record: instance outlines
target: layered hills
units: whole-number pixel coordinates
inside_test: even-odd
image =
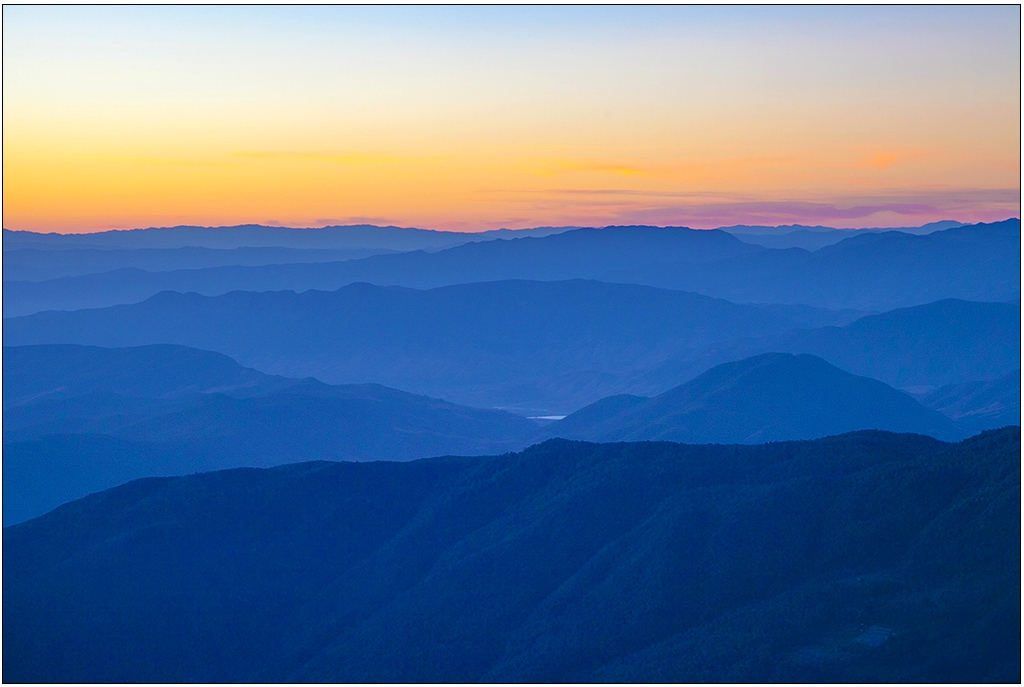
[[[315,249],[268,247],[245,247],[226,249],[193,247],[163,249],[32,248],[4,250],[4,280],[10,282],[36,282],[125,269],[154,272],[234,266],[250,266],[299,263],[339,262],[392,252],[385,249],[360,248],[340,249]]]
[[[315,459],[346,460],[407,460],[442,454],[469,455],[522,448],[536,432],[535,422],[501,411],[474,409],[373,384],[331,386],[312,379],[273,377],[242,366],[224,355],[172,345],[109,349],[73,346],[5,347],[4,424],[4,522],[8,524],[36,516],[72,499],[143,476],[171,475],[241,466],[266,466]]]
[[[633,380],[629,390],[645,395],[657,393],[688,380],[713,366],[766,352],[808,353],[822,358],[845,371],[883,381],[892,386],[920,395],[951,384],[993,380],[1019,369],[1021,329],[1020,306],[1012,303],[987,303],[949,299],[862,317],[844,325],[797,329],[778,335],[733,342],[715,347],[697,356],[683,356],[646,371]]]
[[[342,262],[251,267],[235,266],[195,270],[156,272],[125,268],[111,272],[29,283],[14,281],[5,284],[4,307],[7,317],[52,309],[68,310],[137,302],[163,290],[217,295],[236,290],[331,290],[356,282],[424,288],[467,283],[514,279],[544,280],[599,279],[611,272],[646,267],[653,259],[681,261],[687,263],[710,261],[762,250],[721,231],[699,231],[678,227],[629,226],[577,229],[547,236],[465,242],[453,248],[432,253],[420,250]],[[629,278],[626,283],[644,283]]]
[[[951,418],[962,428],[969,433],[1015,424],[1019,425],[1021,420],[1021,378],[1020,369],[990,380],[978,380],[957,384],[951,384],[918,396],[921,402]]]
[[[686,383],[648,400],[634,396],[614,396],[586,407],[545,428],[548,436],[606,442],[613,441],[665,440],[687,443],[761,443],[771,441],[815,438],[862,429],[874,429],[925,434],[946,440],[962,438],[963,434],[948,417],[925,407],[908,395],[874,379],[849,374],[814,356],[770,353],[716,367]]]
[[[910,308],[904,308],[861,318],[842,327],[827,327],[789,333],[769,343],[777,350],[814,353],[845,370],[879,379],[898,387],[942,386],[963,380],[992,379],[1019,367],[1021,329],[1019,304],[979,302],[948,299]]]
[[[139,304],[65,313],[55,312],[5,320],[5,344],[75,343],[110,347],[170,343],[217,351],[264,372],[295,377],[314,376],[328,383],[376,383],[480,407],[499,407],[537,415],[567,414],[606,396],[623,393],[652,396],[685,382],[716,365],[767,352],[810,353],[848,372],[878,379],[898,388],[927,392],[949,384],[992,379],[1020,368],[1020,315],[1018,305],[949,300],[862,317],[857,312],[820,310],[802,306],[739,305],[694,294],[636,286],[583,281],[475,283],[422,291],[357,283],[334,292],[231,293],[216,298],[166,292]]]
[[[8,524],[33,517],[71,499],[145,475],[173,475],[238,466],[266,466],[315,459],[344,460],[406,460],[441,454],[474,454],[516,449],[548,437],[609,441],[650,439],[700,443],[750,443],[818,437],[863,429],[915,432],[946,440],[960,438],[977,429],[1019,423],[1010,413],[993,413],[992,394],[1010,405],[1008,383],[966,387],[972,394],[949,387],[935,399],[940,413],[879,381],[851,375],[814,356],[774,353],[720,365],[679,387],[651,399],[630,395],[609,396],[541,429],[535,422],[506,412],[478,410],[373,384],[328,385],[311,378],[297,379],[268,375],[242,366],[224,355],[173,345],[109,348],[73,345],[4,347],[5,360],[11,371],[4,388],[5,520]]]
[[[446,248],[474,240],[520,236],[542,236],[563,231],[575,227],[539,227],[521,230],[500,229],[473,233],[438,231],[407,227],[368,225],[340,225],[306,228],[248,224],[229,226],[192,226],[156,227],[77,234],[66,234],[3,230],[3,250],[37,249],[60,250],[70,248],[115,249],[174,249],[192,247],[227,250],[241,248],[266,247],[301,249],[379,249],[397,251]]]
[[[430,459],[405,463],[314,463],[140,480],[83,499],[4,531],[4,681],[13,682],[1017,682],[1020,678],[1020,429],[1012,427],[950,445],[921,436],[863,432],[816,440],[748,446],[690,446],[665,443],[589,444],[554,440],[502,457]]]
[[[556,280],[580,278],[691,291],[738,302],[775,303],[803,303],[820,307],[883,310],[916,305],[947,298],[1006,302],[1020,297],[1020,223],[1015,219],[999,223],[960,226],[919,236],[900,232],[865,232],[812,252],[798,248],[776,249],[749,244],[721,230],[696,231],[680,227],[634,226],[574,229],[544,236],[528,236],[506,240],[479,240],[430,253],[422,250],[336,262],[285,265],[237,266],[152,272],[132,268],[38,282],[8,281],[4,291],[5,315],[12,316],[53,309],[68,310],[137,302],[165,289],[214,295],[236,290],[331,290],[356,282],[423,288],[505,279]]]
[[[680,227],[548,227],[463,234],[396,227],[169,227],[74,236],[4,231],[4,680],[10,682],[1020,682],[1020,436],[1020,385],[1020,224],[1007,222],[847,232],[823,227],[741,227],[700,232]]]
[[[330,383],[373,382],[469,405],[517,409],[527,414],[564,414],[622,389],[623,379],[682,356],[689,359],[725,342],[853,321],[859,313],[826,311],[802,306],[739,305],[700,295],[641,286],[576,280],[557,282],[516,281],[466,284],[423,291],[356,283],[333,292],[236,292],[215,297],[165,292],[138,304],[69,312],[51,312],[5,320],[4,343],[10,345],[61,343],[113,346],[171,343],[220,352],[261,371],[295,377],[313,376]]]
[[[923,235],[913,235],[902,232],[865,232],[812,252],[797,248],[769,249],[693,266],[667,260],[642,270],[625,270],[605,276],[609,280],[634,282],[707,294],[739,302],[780,303],[803,303],[816,306],[884,310],[917,305],[948,298],[1009,302],[1020,298],[1020,220],[1012,219],[1001,222],[960,226]]]
[[[72,345],[4,347],[9,373],[4,389],[5,515],[8,523],[20,521],[90,492],[145,475],[171,475],[236,466],[264,466],[314,459],[349,460],[405,460],[446,453],[467,454],[516,449],[549,436],[599,441],[668,440],[689,443],[755,443],[817,437],[864,429],[914,432],[951,440],[981,429],[1020,423],[1012,411],[1012,375],[996,383],[951,386],[924,398],[936,411],[877,380],[851,375],[814,356],[773,353],[717,366],[681,386],[650,399],[628,394],[606,397],[540,429],[534,421],[504,412],[479,410],[372,384],[328,385],[311,378],[297,379],[268,375],[242,366],[224,355],[173,345],[109,348]]]
[[[859,229],[836,229],[831,227],[798,225],[764,226],[739,225],[720,228],[746,242],[770,248],[800,248],[812,251],[837,243],[842,240],[866,233],[876,233],[890,231],[921,235],[961,226],[963,223],[950,220],[944,220],[913,227],[865,228]]]

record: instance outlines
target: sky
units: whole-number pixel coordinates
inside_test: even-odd
[[[1020,10],[1019,6],[679,7],[292,7],[4,6],[3,11],[3,226],[8,229],[71,232],[177,225],[277,224],[295,226],[371,223],[463,231],[554,225],[659,224],[706,228],[744,224],[817,224],[840,227],[910,226],[943,219],[971,222],[1020,217]]]

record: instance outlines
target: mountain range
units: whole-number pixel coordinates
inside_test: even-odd
[[[10,682],[818,682],[1018,682],[1020,678],[1020,428],[1007,428],[951,445],[917,435],[861,432],[812,441],[740,446],[691,446],[667,443],[591,444],[554,440],[504,456],[365,463],[320,462],[139,480],[72,502],[42,517],[4,529],[4,680]]]
[[[138,302],[165,289],[215,295],[237,290],[331,290],[356,282],[424,288],[473,282],[515,279],[539,280],[592,279],[690,291],[739,302],[807,304],[825,308],[880,310],[916,305],[947,298],[1009,302],[1020,297],[1020,222],[1014,219],[997,223],[960,226],[919,236],[900,232],[864,233],[812,252],[797,248],[773,249],[749,244],[721,230],[697,231],[680,227],[636,226],[574,229],[551,235],[476,241],[431,253],[420,250],[344,261],[254,266],[233,266],[153,272],[126,267],[113,271],[34,282],[6,281],[3,306],[7,317],[54,309],[69,310]]]
[[[454,245],[476,237],[484,239],[547,235],[583,227],[569,226],[546,226],[518,229],[498,229],[473,232],[458,232],[366,224],[352,225],[333,225],[309,228],[272,225],[247,224],[230,226],[202,226],[186,225],[103,231],[83,234],[69,234],[23,231],[3,230],[4,249],[42,248],[60,250],[72,247],[87,247],[103,249],[138,249],[200,247],[226,249],[257,246],[287,248],[380,248],[390,250],[413,250]],[[923,234],[964,224],[950,220],[944,220],[913,227],[898,227],[854,229],[839,229],[824,226],[790,225],[771,226],[755,225],[736,225],[719,228],[729,233],[751,236],[783,235],[797,231],[820,233],[855,231],[901,231],[906,233]]]
[[[964,223],[949,220],[943,220],[916,227],[866,228],[860,229],[835,229],[830,227],[797,225],[765,226],[739,225],[720,228],[746,242],[770,248],[799,248],[812,251],[864,233],[875,233],[891,231],[921,235],[960,226]]]
[[[50,309],[68,310],[137,302],[163,290],[218,295],[235,290],[332,290],[356,282],[423,288],[511,279],[562,280],[577,278],[601,279],[609,271],[644,267],[656,256],[689,262],[714,260],[762,249],[742,242],[727,233],[716,231],[699,231],[677,227],[608,227],[600,229],[577,229],[547,236],[472,242],[434,253],[419,250],[343,262],[254,266],[232,266],[206,269],[151,272],[127,267],[110,272],[35,282],[8,281],[3,292],[5,316],[17,316]]]
[[[882,381],[916,395],[927,394],[947,385],[992,380],[1019,370],[1021,325],[1019,305],[1009,303],[987,303],[948,299],[928,304],[861,317],[846,325],[796,329],[782,334],[737,341],[715,346],[698,356],[683,356],[641,373],[627,385],[630,393],[652,395],[684,382],[716,365],[768,352],[808,353],[822,358],[843,370]]]
[[[466,233],[360,225],[300,229],[278,226],[172,227],[67,235],[4,231],[3,466],[3,679],[8,682],[657,683],[1020,682],[1020,222],[853,229],[803,226],[537,228]]]
[[[879,381],[847,373],[814,356],[770,353],[718,366],[680,386],[652,398],[625,395],[607,398],[584,408],[545,428],[548,436],[604,442],[652,440],[691,443],[762,443],[772,441],[815,438],[862,429],[876,429],[924,434],[947,440],[963,438],[964,433],[947,417]]]
[[[865,429],[915,432],[946,440],[1020,422],[1004,405],[1012,406],[1013,376],[988,384],[947,387],[923,399],[943,412],[937,412],[881,382],[846,373],[813,356],[773,353],[720,365],[681,386],[650,399],[629,395],[610,396],[550,424],[499,411],[478,410],[373,384],[331,386],[311,378],[291,379],[247,369],[224,355],[169,344],[114,349],[71,345],[4,347],[9,370],[4,387],[5,523],[21,522],[81,496],[143,476],[183,474],[234,467],[259,467],[310,460],[406,460],[444,454],[475,454],[517,449],[550,437],[603,441],[668,440],[689,443],[750,443],[818,437]]]
[[[794,224],[782,225],[731,225],[718,228],[734,235],[742,235],[746,237],[784,236],[796,232],[803,232],[819,234],[830,234],[834,232],[874,232],[899,231],[904,233],[917,234],[921,235],[965,225],[964,223],[952,220],[940,220],[917,226],[883,227],[877,227],[850,229],[839,229],[827,226]]]
[[[128,269],[155,272],[234,266],[253,266],[277,264],[336,262],[395,252],[386,249],[362,248],[335,249],[263,247],[247,247],[224,249],[193,247],[176,248],[115,249],[81,248],[46,249],[32,248],[4,250],[4,281],[16,282],[21,281],[35,282]]]
[[[427,230],[417,228],[363,224],[355,225],[337,225],[307,228],[247,224],[230,226],[191,226],[155,227],[76,234],[44,233],[3,229],[3,246],[5,251],[29,248],[57,250],[68,248],[125,249],[174,249],[188,247],[227,249],[266,247],[301,249],[380,249],[398,251],[447,248],[470,241],[517,236],[544,236],[576,227],[540,227],[518,230],[501,229],[476,232],[458,232]]]
[[[69,312],[50,312],[4,320],[4,342],[8,345],[55,343],[118,346],[170,343],[220,352],[261,371],[295,377],[314,376],[327,383],[378,383],[467,405],[515,409],[526,414],[564,414],[619,390],[623,378],[679,356],[695,356],[712,346],[740,338],[764,336],[799,328],[851,322],[860,313],[828,311],[801,306],[738,305],[709,297],[642,286],[575,280],[558,282],[513,281],[469,284],[426,290],[354,284],[332,292],[236,292],[215,297],[165,292],[138,304]]]
[[[500,411],[474,409],[373,384],[331,386],[312,379],[291,379],[261,374],[219,354],[176,346],[161,345],[116,349],[76,346],[5,347],[4,423],[4,523],[9,524],[37,516],[67,501],[143,476],[173,475],[243,466],[268,466],[307,460],[407,460],[443,454],[471,455],[522,448],[536,435],[537,424],[525,418]]]
[[[627,281],[702,293],[738,302],[783,303],[803,303],[820,307],[883,310],[917,305],[948,298],[983,301],[1014,301],[1020,297],[1020,219],[1012,219],[1001,222],[960,226],[919,236],[899,232],[863,233],[812,252],[796,249],[767,249],[695,266],[664,260],[661,264],[610,273],[603,277],[611,281]]]
[[[5,320],[4,341],[7,345],[55,343],[118,346],[170,343],[220,352],[263,372],[294,377],[312,376],[336,384],[373,382],[470,406],[503,408],[529,415],[564,415],[612,394],[660,394],[719,364],[767,352],[810,353],[844,370],[918,393],[951,384],[993,379],[1020,368],[1020,315],[1018,305],[950,300],[863,317],[855,311],[829,311],[800,306],[739,305],[695,294],[637,286],[584,281],[510,282],[466,284],[423,291],[356,283],[333,292],[239,292],[213,297],[165,292],[139,304],[70,312],[52,312]]]
[[[922,404],[939,411],[952,419],[965,431],[972,434],[983,430],[1021,423],[1021,376],[1020,369],[990,380],[979,380],[945,386],[929,393],[922,394],[918,397]]]

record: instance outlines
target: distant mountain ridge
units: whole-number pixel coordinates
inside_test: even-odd
[[[469,241],[517,235],[526,236],[554,233],[574,227],[541,227],[519,230],[502,229],[479,232],[450,232],[389,225],[385,226],[368,224],[323,226],[304,228],[251,224],[228,226],[202,226],[186,225],[118,230],[79,234],[44,233],[3,229],[3,250],[23,248],[57,248],[80,247],[111,249],[173,248],[194,247],[218,249],[269,247],[304,249],[385,249],[398,251],[446,248]]]
[[[337,262],[396,252],[381,248],[316,249],[268,247],[220,249],[212,248],[183,247],[179,248],[104,249],[100,248],[64,248],[60,249],[28,248],[5,250],[3,254],[4,282],[27,281],[44,281],[114,271],[119,269],[130,268],[151,272],[236,266],[256,266],[278,264]]]
[[[165,292],[139,304],[95,310],[44,313],[4,320],[5,345],[65,343],[106,346],[136,346],[163,342],[219,352],[264,372],[295,377],[313,376],[330,383],[373,382],[479,407],[499,407],[529,414],[562,414],[621,390],[622,380],[679,356],[695,357],[711,347],[739,339],[852,321],[859,313],[826,311],[800,306],[739,305],[703,296],[642,286],[575,280],[554,282],[514,281],[463,284],[424,291],[357,283],[332,292],[236,292],[214,297]]]
[[[842,327],[827,326],[814,330],[796,331],[777,338],[784,351],[812,353],[828,360],[842,369],[881,380],[900,388],[950,384],[960,380],[990,379],[1019,368],[1021,329],[1020,306],[1010,303],[973,302],[954,299],[946,299],[911,308],[902,308],[861,318]]]
[[[397,250],[412,250],[443,245],[447,241],[458,241],[467,236],[489,239],[547,235],[585,227],[571,226],[544,226],[516,229],[499,229],[474,232],[458,232],[369,224],[292,227],[276,225],[244,224],[227,226],[180,225],[171,227],[154,227],[72,234],[3,229],[4,250],[47,245],[51,248],[85,246],[110,249],[203,247],[224,249],[262,246],[304,248],[389,248]],[[792,224],[773,226],[736,225],[717,228],[730,233],[759,234],[783,234],[798,230],[821,232],[863,230],[840,230],[830,227]],[[925,233],[964,224],[949,219],[916,227],[870,228],[862,231],[904,231],[908,233]],[[383,246],[382,241],[393,243]]]
[[[965,223],[952,220],[941,220],[917,226],[885,227],[868,227],[852,229],[840,229],[828,226],[795,224],[770,226],[766,225],[735,225],[719,227],[722,231],[734,234],[742,234],[748,236],[780,236],[800,231],[814,233],[849,232],[878,232],[897,231],[914,234],[925,234],[965,225]]]
[[[361,282],[417,288],[433,288],[455,284],[517,279],[556,281],[579,278],[598,279],[607,272],[647,265],[654,257],[692,262],[708,261],[764,249],[744,243],[725,232],[693,230],[681,227],[615,226],[598,229],[577,229],[547,236],[467,242],[452,248],[431,253],[421,250],[332,263],[273,265],[248,267],[238,266],[153,273],[132,269],[38,282],[5,282],[4,289],[4,316],[17,316],[50,309],[69,310],[137,302],[164,290],[219,295],[235,290],[333,290],[349,284]]]
[[[691,356],[682,356],[639,374],[626,387],[634,393],[652,395],[684,382],[716,365],[767,352],[805,353],[815,355],[850,373],[873,378],[917,395],[930,392],[945,385],[994,379],[1020,368],[1021,319],[1019,305],[1008,303],[988,303],[949,299],[865,316],[844,325],[797,329],[782,334],[727,343]]]
[[[690,381],[650,399],[628,396],[611,397],[590,405],[544,428],[543,436],[592,441],[675,441],[693,444],[716,443],[752,443],[808,439],[866,429],[921,433],[949,441],[966,436],[951,420],[880,381],[847,373],[814,356],[769,353],[717,366]]]
[[[948,298],[981,301],[1011,301],[1020,298],[1020,219],[1012,219],[1001,222],[960,226],[919,236],[899,232],[863,233],[811,252],[797,248],[765,249],[711,262],[685,266],[667,259],[642,269],[624,270],[604,276],[608,281],[630,281],[712,295],[736,302],[802,303],[819,307],[844,307],[878,311],[917,305]]]
[[[1020,314],[1019,305],[948,300],[863,317],[794,306],[749,306],[650,287],[582,282],[505,282],[469,284],[424,291],[356,284],[330,293],[238,293],[215,297],[164,293],[142,304],[68,313],[47,313],[5,320],[4,340],[7,345],[58,343],[116,346],[172,343],[221,352],[264,372],[295,377],[313,376],[331,383],[376,382],[473,406],[514,408],[528,415],[566,414],[609,395],[625,393],[655,396],[715,366],[765,352],[810,353],[846,371],[918,393],[955,383],[992,379],[1020,368]]]
[[[895,232],[861,234],[813,252],[796,248],[772,249],[747,243],[721,230],[696,231],[680,227],[632,226],[576,229],[546,236],[474,241],[435,252],[413,251],[340,262],[246,267],[236,266],[151,273],[129,269],[40,282],[5,282],[4,315],[21,315],[51,309],[78,309],[141,301],[163,289],[217,295],[236,290],[331,290],[356,282],[424,288],[475,282],[514,279],[553,281],[580,278],[690,291],[738,302],[808,304],[818,307],[880,310],[916,305],[944,298],[1001,301],[1020,297],[1020,220],[999,223],[963,226],[919,236]]]
[[[833,226],[798,224],[780,224],[773,226],[761,224],[735,224],[731,226],[720,226],[719,228],[732,234],[744,241],[774,248],[787,248],[797,244],[786,245],[787,241],[807,239],[809,234],[815,234],[823,241],[834,243],[862,232],[899,231],[906,233],[924,234],[960,226],[965,226],[966,222],[960,222],[950,219],[943,219],[936,222],[928,222],[919,226],[877,226],[852,229],[840,229]],[[799,247],[811,249],[806,246]]]
[[[187,347],[162,344],[128,348],[110,348],[60,344],[33,346],[3,346],[4,370],[3,400],[4,408],[43,401],[71,398],[88,394],[114,393],[132,397],[153,398],[216,391],[263,393],[282,389],[299,381],[264,374],[242,366],[228,356]]]
[[[922,404],[939,411],[956,421],[959,426],[972,433],[994,428],[1021,423],[1021,371],[1017,370],[990,380],[978,380],[944,386],[932,392],[918,395]]]

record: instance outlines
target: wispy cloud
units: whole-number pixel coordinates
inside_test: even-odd
[[[230,160],[194,157],[142,156],[123,155],[82,155],[82,159],[121,163],[132,165],[138,164],[159,166],[208,167],[231,167],[238,166],[238,162]]]
[[[887,169],[900,157],[898,153],[876,153],[869,156],[861,163],[861,166],[879,169]]]
[[[762,178],[770,174],[777,174],[779,170],[798,168],[802,162],[799,157],[792,155],[760,156],[741,156],[705,159],[698,159],[682,155],[671,161],[665,161],[662,155],[661,161],[637,163],[629,161],[601,159],[542,159],[531,161],[529,172],[541,176],[556,176],[561,174],[585,172],[623,176],[657,178],[692,183],[719,183],[723,180],[735,180],[739,178]]]
[[[898,148],[873,151],[864,155],[860,161],[859,166],[866,168],[881,170],[886,170],[898,163],[904,163],[914,161],[922,158],[926,156],[927,152],[923,150],[915,148]]]
[[[330,151],[243,151],[234,153],[236,157],[266,160],[310,162],[322,162],[353,165],[360,164],[372,164],[417,163],[438,161],[440,157],[424,156],[406,156]]]
[[[567,173],[578,172],[583,172],[609,174],[621,176],[654,176],[657,172],[654,168],[613,162],[562,160],[544,161],[530,171],[534,174],[544,176],[554,176]]]
[[[631,223],[690,226],[704,228],[737,224],[825,224],[835,226],[893,226],[922,223],[939,219],[957,219],[963,221],[990,221],[1020,215],[1019,189],[974,189],[930,188],[926,189],[898,189],[870,194],[797,199],[798,193],[771,197],[727,193],[643,191],[635,189],[552,189],[535,193],[526,203],[529,211],[539,216],[556,216],[566,223],[586,221],[601,224]]]
[[[683,218],[694,220],[719,219],[729,217],[749,218],[760,223],[786,223],[794,221],[806,221],[812,218],[817,221],[854,220],[882,213],[889,213],[910,217],[924,216],[938,212],[940,208],[933,205],[898,203],[871,205],[840,206],[834,204],[778,201],[774,202],[715,203],[697,206],[691,205],[671,205],[649,208],[634,208],[627,211],[630,217],[657,223]]]
[[[651,191],[636,189],[547,189],[541,192],[546,195],[574,197],[602,196],[641,198],[714,198],[720,199],[725,198],[733,200],[753,199],[750,196],[728,192],[700,191]]]

